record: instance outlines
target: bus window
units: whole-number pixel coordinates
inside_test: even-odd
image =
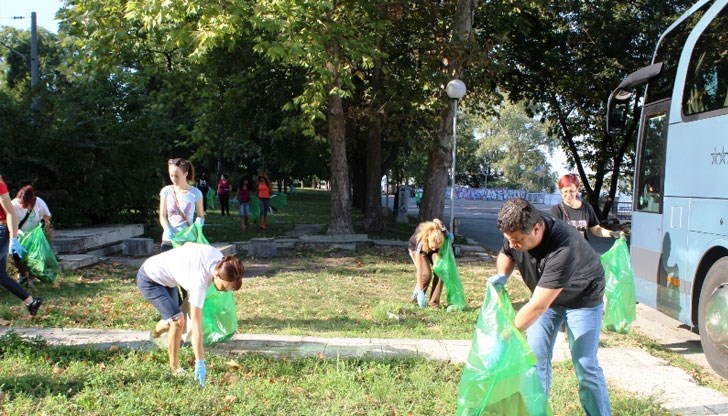
[[[663,180],[664,152],[667,118],[666,112],[660,112],[647,116],[645,120],[644,132],[640,150],[640,162],[637,174],[637,180],[638,186],[637,190],[636,207],[637,211],[660,213],[663,193],[661,185]]]
[[[655,63],[662,62],[663,66],[661,74],[649,83],[646,99],[647,104],[664,99],[668,99],[672,97],[674,83],[680,56],[686,39],[696,24],[702,17],[711,4],[708,2],[664,36],[657,48],[653,62]]]
[[[728,11],[725,7],[705,30],[697,41],[693,50],[687,72],[686,83],[683,90],[682,111],[685,116],[723,109],[728,107]]]

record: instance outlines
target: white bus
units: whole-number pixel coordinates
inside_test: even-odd
[[[635,88],[646,84],[639,127],[632,207],[631,256],[638,301],[681,321],[699,332],[706,357],[716,372],[728,378],[728,0],[704,0],[695,4],[661,35],[651,64],[629,75],[610,96],[607,113],[607,128],[610,134],[619,134],[624,130],[628,112],[635,105]]]

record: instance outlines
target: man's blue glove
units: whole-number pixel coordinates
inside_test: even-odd
[[[204,359],[200,360],[196,360],[195,362],[194,379],[199,381],[201,387],[204,387],[207,372],[206,367],[205,360]]]
[[[167,240],[169,241],[173,241],[174,239],[174,232],[170,229],[172,228],[169,228],[165,230],[165,235]]]
[[[416,293],[416,297],[417,303],[420,308],[424,308],[426,305],[426,299],[424,290],[417,289]]]
[[[201,217],[197,217],[195,220],[195,224],[197,224],[201,227],[203,227],[205,222],[203,218]]]
[[[16,237],[11,239],[10,240],[9,244],[8,251],[11,256],[16,255],[21,258],[22,258],[26,251],[26,249],[21,245]]]
[[[497,287],[499,284],[501,288],[505,286],[508,280],[508,276],[504,274],[497,274],[488,278],[487,283]]]

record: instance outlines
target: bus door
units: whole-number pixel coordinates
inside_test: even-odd
[[[635,180],[630,251],[638,301],[657,309],[664,297],[659,289],[663,266],[663,251],[669,244],[669,234],[664,234],[663,223],[663,210],[665,155],[670,100],[663,100],[645,106],[638,144],[638,164],[635,171]]]

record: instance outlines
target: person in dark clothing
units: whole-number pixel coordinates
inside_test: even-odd
[[[226,175],[222,174],[218,182],[217,187],[217,193],[221,206],[221,215],[223,216],[227,214],[228,216],[230,215],[229,208],[229,201],[230,193],[232,188],[231,184],[227,179]]]
[[[587,230],[597,237],[605,237],[620,238],[621,232],[617,231],[612,231],[604,228],[599,224],[599,220],[591,205],[580,200],[577,197],[579,190],[579,180],[577,176],[573,174],[567,174],[562,176],[558,183],[558,187],[562,197],[562,202],[551,207],[551,215],[564,221],[576,228],[583,234],[584,238],[588,240],[588,235]]]
[[[196,186],[200,191],[203,197],[203,211],[207,213],[207,195],[210,188],[206,172],[202,171],[197,181]]]
[[[508,201],[500,208],[496,225],[504,235],[504,242],[496,261],[496,274],[488,279],[488,283],[502,288],[516,266],[532,294],[531,299],[516,313],[515,326],[522,331],[527,331],[527,340],[537,359],[536,369],[547,396],[551,386],[551,359],[555,342],[559,329],[566,321],[568,339],[574,367],[579,385],[579,398],[586,414],[606,416],[611,414],[607,385],[603,372],[598,362],[597,355],[602,318],[605,283],[604,271],[598,255],[577,229],[548,215],[542,214],[525,199],[517,198]]]

